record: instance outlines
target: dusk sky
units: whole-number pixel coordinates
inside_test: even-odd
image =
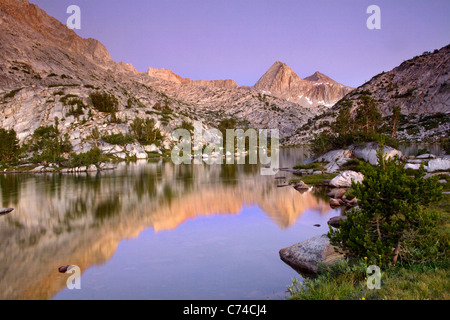
[[[68,5],[78,5],[81,9],[81,30],[75,30],[81,37],[97,39],[105,45],[114,60],[132,63],[138,71],[147,71],[148,67],[170,69],[181,76],[195,80],[233,79],[240,85],[254,85],[273,63],[278,60],[286,63],[303,79],[317,70],[346,85],[357,87],[381,72],[390,70],[402,62],[422,53],[443,47],[450,43],[450,0],[369,0],[276,0],[163,0],[30,0],[65,24],[69,16],[66,12]],[[370,5],[378,5],[381,10],[381,30],[369,30],[365,23],[370,16],[366,11]]]

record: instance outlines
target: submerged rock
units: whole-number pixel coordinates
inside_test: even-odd
[[[336,216],[329,219],[328,224],[329,225],[335,228],[338,228],[340,226],[341,222],[347,219],[347,217],[343,215],[341,216]]]
[[[309,186],[305,183],[302,181],[297,182],[294,186],[294,188],[298,191],[305,191],[309,189]]]
[[[8,214],[14,210],[13,208],[0,208],[0,215],[4,215]]]
[[[346,190],[344,189],[334,189],[327,193],[327,195],[328,197],[336,199],[342,198],[346,192]]]
[[[331,265],[336,263],[343,258],[343,255],[335,252],[334,248],[330,243],[327,235],[324,234],[293,245],[287,248],[281,249],[279,252],[281,260],[283,261],[299,272],[305,274],[317,274],[319,264]]]
[[[338,199],[331,198],[329,201],[330,207],[335,208],[339,207],[344,205],[344,202],[342,200]]]

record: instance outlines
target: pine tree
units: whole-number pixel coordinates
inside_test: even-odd
[[[11,129],[7,130],[0,128],[0,161],[5,162],[11,162],[17,160],[19,153],[19,142],[15,130]]]
[[[401,107],[399,106],[394,106],[393,109],[392,113],[393,113],[392,133],[392,138],[394,138],[395,137],[397,132],[398,124],[401,114]]]
[[[437,178],[424,179],[425,173],[423,167],[410,177],[398,158],[388,159],[382,157],[383,148],[380,148],[378,155],[379,166],[364,165],[362,170],[365,176],[362,183],[353,185],[358,202],[358,207],[347,213],[347,219],[336,229],[331,228],[328,234],[331,243],[339,248],[347,257],[356,259],[366,257],[374,263],[382,262],[395,264],[400,259],[417,263],[427,262],[445,253],[445,249],[448,245],[448,239],[443,242],[439,237],[436,229],[441,219],[440,215],[434,211],[429,211],[425,208],[432,202],[438,200],[442,195],[442,188],[437,182]]]
[[[366,95],[362,95],[359,100],[357,112],[355,120],[357,125],[359,126],[360,131],[364,132],[367,135],[371,134],[376,132],[378,127],[381,123],[382,119],[382,115],[378,108],[374,98]]]

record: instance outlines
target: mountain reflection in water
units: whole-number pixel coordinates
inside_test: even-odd
[[[143,230],[151,228],[156,233],[175,229],[187,221],[201,216],[224,215],[238,215],[244,207],[258,206],[281,231],[292,226],[307,209],[323,214],[331,211],[325,198],[312,192],[299,193],[291,187],[279,188],[274,176],[261,176],[258,165],[206,165],[176,166],[168,162],[144,162],[122,164],[114,171],[97,174],[71,175],[0,175],[0,206],[16,208],[10,215],[0,217],[0,299],[50,299],[66,286],[67,275],[57,273],[60,265],[75,264],[83,271],[92,266],[106,263],[114,254],[121,241],[137,237]],[[284,164],[289,165],[302,161],[295,152],[294,161],[286,149],[283,154],[294,162]],[[287,176],[282,171],[276,176]]]

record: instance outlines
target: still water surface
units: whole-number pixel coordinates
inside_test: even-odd
[[[89,175],[0,175],[0,206],[16,208],[10,215],[0,217],[0,299],[281,299],[285,298],[287,285],[300,276],[278,258],[280,249],[328,231],[327,222],[330,217],[338,215],[340,211],[330,209],[323,190],[313,190],[302,194],[289,187],[277,187],[286,182],[275,177],[291,178],[290,173],[280,172],[275,176],[260,176],[259,165],[208,165],[176,166],[169,162],[144,162],[120,165],[115,171]],[[81,267],[81,290],[70,290],[65,286],[68,275],[58,273],[57,267],[70,264]],[[290,167],[305,160],[303,149],[281,149],[280,160],[281,167]]]

